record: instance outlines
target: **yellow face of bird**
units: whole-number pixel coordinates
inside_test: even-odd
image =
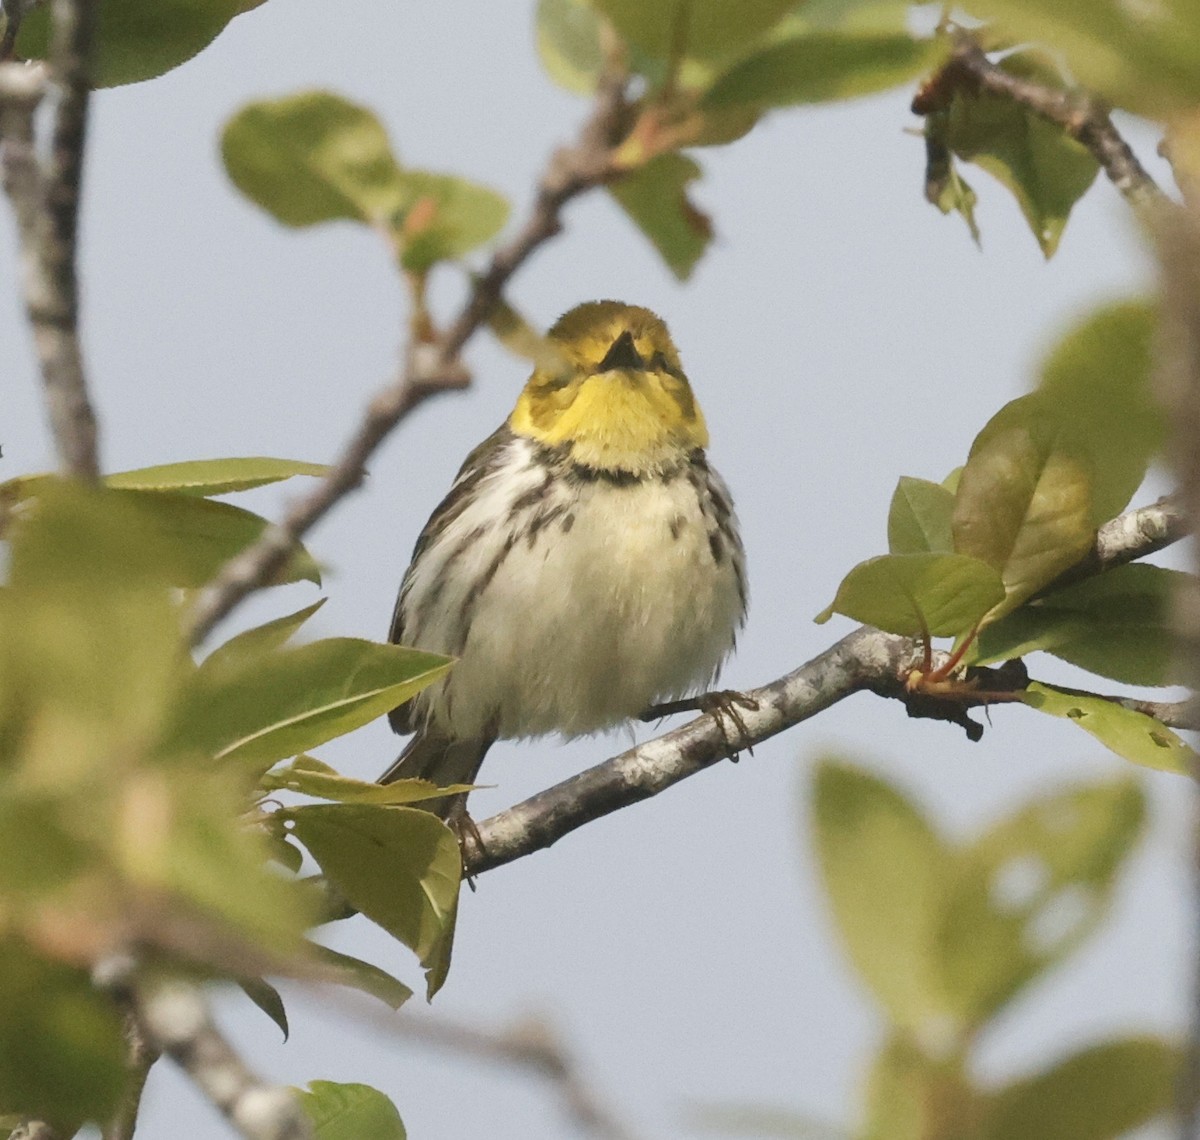
[[[571,459],[590,467],[643,474],[676,465],[687,453],[708,444],[708,431],[664,322],[649,310],[613,301],[583,303],[562,316],[548,332],[546,359],[538,365],[522,393],[509,422],[513,431],[550,446],[570,445]]]

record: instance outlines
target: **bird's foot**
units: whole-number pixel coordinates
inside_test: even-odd
[[[464,870],[473,856],[482,857],[486,855],[486,847],[477,825],[466,809],[466,794],[456,797],[446,812],[444,819],[445,824],[454,834],[458,842]],[[476,890],[474,877],[467,875],[465,881],[472,891]]]
[[[734,690],[717,690],[686,698],[653,706],[641,715],[641,720],[648,721],[683,712],[699,712],[713,715],[720,730],[731,760],[736,763],[743,748],[753,756],[750,733],[740,710],[756,711],[760,706],[759,700]],[[731,725],[739,738],[736,742],[732,739],[730,729]]]

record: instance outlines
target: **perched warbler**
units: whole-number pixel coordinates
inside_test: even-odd
[[[713,682],[744,620],[747,598],[743,550],[727,487],[706,460],[707,428],[664,322],[647,309],[611,301],[582,303],[562,316],[547,334],[546,349],[506,423],[470,453],[449,492],[420,533],[394,609],[390,641],[458,658],[447,676],[389,714],[396,732],[416,734],[380,782],[416,776],[444,784],[473,782],[487,749],[497,739],[596,733],[637,717],[655,704],[701,691]]]

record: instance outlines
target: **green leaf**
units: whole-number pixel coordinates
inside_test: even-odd
[[[1182,1059],[1178,1047],[1160,1038],[1147,1036],[1118,1039],[1091,1046],[1060,1061],[1044,1071],[1012,1083],[991,1096],[984,1110],[980,1140],[1113,1140],[1142,1127],[1171,1110]]]
[[[1162,451],[1166,436],[1165,414],[1151,390],[1152,346],[1156,324],[1156,309],[1146,302],[1125,302],[1101,307],[1069,332],[1044,362],[1038,392],[1060,418],[1068,421],[1093,460],[1093,522],[1097,527],[1123,511],[1142,483],[1151,460]]]
[[[924,480],[901,476],[891,502],[888,519],[888,533],[889,551],[893,554],[928,553],[948,553],[953,551],[952,519],[955,497],[953,493],[941,485]]]
[[[725,0],[693,0],[682,10],[676,4],[648,4],[641,0],[593,0],[594,7],[609,19],[621,37],[650,56],[659,59],[668,59],[677,41],[682,40],[684,56],[697,59],[718,59],[734,54],[772,28],[795,4],[795,0],[742,0],[734,5]]]
[[[255,659],[240,671],[215,676],[201,669],[183,699],[174,731],[168,735],[168,746],[175,751],[189,750],[251,766],[289,758],[363,725],[394,708],[448,671],[449,663],[445,658],[402,647],[349,638],[330,638]]]
[[[1083,557],[1093,543],[1090,460],[1073,433],[1036,394],[1017,399],[1004,406],[976,437],[959,482],[953,520],[955,550],[983,561],[1001,573],[1006,597],[994,613],[992,620],[1013,609]]]
[[[1111,750],[1131,762],[1147,767],[1187,775],[1194,771],[1199,758],[1177,735],[1154,718],[1099,697],[1063,692],[1051,686],[1034,683],[1022,694],[1023,702],[1047,714],[1068,719],[1089,733]]]
[[[412,996],[412,990],[390,974],[375,965],[314,943],[313,950],[317,958],[333,969],[333,980],[373,996],[395,1011]]]
[[[903,1034],[895,1033],[888,1038],[872,1063],[867,1090],[867,1118],[865,1127],[858,1135],[864,1140],[923,1140],[940,1134],[954,1135],[953,1131],[945,1132],[948,1122],[972,1119],[972,1091],[950,1061],[940,1063],[925,1054],[913,1040]]]
[[[388,223],[405,198],[400,171],[382,124],[370,110],[325,91],[308,91],[275,100],[252,103],[241,109],[225,126],[220,147],[228,175],[241,192],[286,225],[300,227],[340,218],[372,224]]]
[[[1172,600],[1193,582],[1190,575],[1151,565],[1133,564],[1116,568],[1048,596],[1042,604],[1077,618],[1072,624],[1065,623],[1061,636],[1045,647],[1056,656],[1095,673],[1130,684],[1154,686],[1186,683],[1186,672],[1176,659],[1175,634],[1170,614]]]
[[[1013,100],[983,92],[957,91],[944,121],[944,140],[957,156],[986,170],[1012,192],[1045,256],[1049,259],[1057,248],[1071,208],[1092,183],[1100,167],[1089,151],[1061,129]],[[1007,55],[997,66],[1015,76],[1048,82],[1046,71],[1029,52]]]
[[[1164,118],[1172,111],[1190,109],[1200,102],[1200,8],[1191,0],[1160,0],[1151,7],[1141,7],[1116,0],[1057,0],[1053,5],[1034,0],[972,0],[971,15],[995,22],[996,30],[1013,42],[1040,42],[1053,45],[1080,83],[1108,102],[1141,115]]]
[[[967,1026],[979,1027],[989,1020],[1026,985],[1079,946],[1101,921],[1110,904],[1117,876],[1142,831],[1145,813],[1144,796],[1134,781],[1120,780],[1079,786],[1035,801],[992,828],[961,853],[949,885],[940,940],[944,986],[953,1009]]]
[[[439,950],[456,910],[461,869],[461,855],[456,837],[435,815],[418,809],[355,804],[320,804],[285,809],[296,836],[308,849],[337,889],[355,908],[413,950],[425,966]]]
[[[712,239],[713,232],[710,218],[690,201],[686,187],[701,176],[701,169],[695,161],[678,153],[659,155],[610,186],[609,191],[625,212],[651,241],[675,276],[682,281],[687,279]]]
[[[163,74],[184,63],[208,46],[235,16],[245,9],[244,0],[101,0],[92,73],[94,87],[109,87],[143,81]],[[22,23],[16,46],[17,56],[29,59],[45,59],[49,37],[50,15],[48,4],[29,9]]]
[[[873,94],[911,81],[935,65],[943,49],[933,41],[916,41],[906,34],[879,34],[836,32],[809,32],[771,44],[741,60],[719,77],[703,97],[700,107],[712,109],[739,106],[778,107],[827,102]]]
[[[317,1140],[405,1140],[406,1132],[398,1112],[389,1098],[366,1084],[340,1083],[315,1080],[309,1083],[307,1090],[296,1090],[301,1106],[313,1129]]]
[[[931,935],[942,898],[944,870],[950,853],[917,808],[894,788],[866,772],[840,762],[825,760],[816,769],[813,797],[813,829],[823,881],[842,940],[853,965],[896,1024],[915,1029],[942,1009],[936,976],[932,974]]]
[[[536,19],[536,34],[537,50],[543,66],[550,78],[563,87],[578,94],[589,94],[595,90],[603,65],[603,54],[600,44],[600,21],[594,8],[582,0],[538,0]]]
[[[1036,602],[1022,606],[983,628],[976,642],[964,657],[968,664],[986,665],[1021,657],[1038,650],[1052,650],[1056,646],[1079,636],[1085,631],[1085,623],[1080,617],[1067,611],[1052,609]]]
[[[323,598],[293,613],[241,632],[213,650],[205,659],[200,669],[207,674],[219,670],[243,667],[248,661],[282,647],[299,629],[302,625],[322,607],[327,599]]]
[[[419,273],[426,272],[436,261],[456,259],[493,238],[504,227],[509,215],[508,201],[493,190],[460,177],[405,169],[400,175],[401,203],[393,213],[392,222],[401,246],[401,262],[404,268]]]
[[[886,631],[907,636],[952,636],[969,631],[982,616],[1004,599],[1004,588],[997,572],[978,559],[961,554],[915,553],[883,555],[857,564],[843,580],[831,605],[815,619],[822,623],[835,612]]]
[[[122,1019],[117,1009],[91,986],[87,973],[41,958],[10,935],[0,941],[0,1060],[0,1113],[74,1124],[60,1133],[67,1136],[86,1120],[106,1120],[119,1101],[125,1082]]]
[[[977,247],[981,247],[981,235],[975,215],[978,198],[974,190],[961,174],[942,135],[944,116],[929,115],[926,124],[927,152],[925,198],[944,215],[954,212],[962,216]]]
[[[265,457],[247,457],[226,459],[194,460],[149,467],[109,475],[103,480],[108,487],[149,491],[175,491],[198,496],[224,495],[281,481],[299,475],[322,477],[331,470],[327,465]]]
[[[383,785],[347,777],[313,757],[304,754],[282,769],[275,769],[265,774],[259,785],[264,791],[287,790],[322,799],[343,802],[404,805],[470,791],[474,786],[458,784],[442,787],[423,779],[402,779]]]
[[[285,1006],[278,990],[262,978],[247,977],[239,980],[238,985],[249,999],[274,1022],[281,1032],[285,1043],[289,1036],[289,1024]]]

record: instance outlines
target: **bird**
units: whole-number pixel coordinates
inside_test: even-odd
[[[413,737],[379,782],[418,777],[443,786],[474,783],[484,756],[495,741],[559,734],[564,740],[598,733],[642,717],[662,703],[703,693],[714,683],[745,621],[748,597],[744,552],[729,490],[707,459],[708,431],[666,324],[648,308],[602,299],[577,305],[555,321],[510,417],[467,456],[451,488],[419,534],[392,616],[389,641],[455,658],[449,673],[388,714],[392,728]],[[428,803],[444,820],[465,809],[465,795]]]

